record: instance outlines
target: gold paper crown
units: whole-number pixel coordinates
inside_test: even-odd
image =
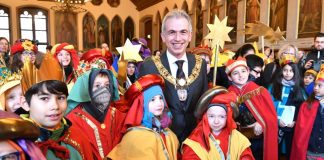
[[[0,79],[0,86],[4,86],[3,85],[12,81],[21,80],[22,76],[22,73],[21,72],[15,73],[13,73],[7,69],[2,68]]]
[[[317,75],[316,81],[320,80],[318,81],[324,81],[324,63],[323,65],[322,63],[321,68]]]
[[[32,85],[47,80],[56,80],[63,81],[63,72],[61,67],[51,54],[44,54],[44,57],[41,65],[39,69],[37,69],[35,65],[28,59],[27,60],[24,64],[24,66],[22,70],[22,76],[23,76],[21,80],[22,90],[24,94]]]
[[[289,55],[291,54],[287,55],[284,55],[280,60],[280,65],[283,66],[289,63],[296,63],[297,61],[296,57],[293,55]]]

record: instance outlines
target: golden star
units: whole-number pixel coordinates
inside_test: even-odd
[[[258,21],[255,23],[249,23],[245,24],[246,28],[245,29],[245,34],[247,35],[251,35],[248,39],[248,40],[251,39],[261,36],[267,36],[271,35],[272,30],[273,32],[272,28],[271,28],[264,24]]]
[[[281,32],[280,28],[278,27],[276,31],[273,31],[272,29],[272,33],[268,36],[264,38],[266,39],[271,43],[273,44],[279,42],[277,41],[285,40],[283,41],[287,40],[282,36],[285,34],[285,31]]]
[[[207,24],[208,28],[209,28],[210,32],[205,38],[205,39],[209,39],[211,42],[210,46],[213,48],[216,48],[216,45],[219,45],[222,49],[224,46],[225,41],[227,41],[231,42],[231,40],[228,34],[233,28],[234,27],[230,27],[226,26],[227,24],[227,17],[225,17],[221,22],[219,19],[217,16],[218,15],[215,15],[214,24]]]
[[[137,62],[143,61],[143,60],[139,54],[139,51],[141,47],[140,43],[139,45],[133,45],[129,39],[127,37],[127,39],[123,47],[116,47],[116,48],[120,55],[125,55],[124,56],[124,59],[127,60],[135,60]],[[119,56],[121,57],[123,56]]]

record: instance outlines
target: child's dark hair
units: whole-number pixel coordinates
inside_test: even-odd
[[[68,96],[68,91],[67,87],[65,83],[57,80],[47,80],[45,81],[40,82],[36,84],[35,84],[26,91],[25,95],[24,95],[28,104],[29,105],[30,105],[32,96],[36,94],[46,93],[46,91],[52,94],[60,95],[63,94],[67,96]]]
[[[249,50],[253,50],[255,53],[255,50],[252,44],[245,44],[239,48],[233,58],[235,60],[239,57],[244,57],[247,53]]]
[[[254,69],[255,67],[259,67],[263,68],[264,63],[263,60],[263,59],[256,55],[248,55],[245,57],[246,59],[247,64],[250,69]]]
[[[287,65],[291,66],[294,73],[294,75],[292,79],[295,83],[294,87],[293,88],[292,96],[291,96],[294,103],[300,103],[304,101],[303,92],[303,85],[301,75],[298,66],[298,64],[294,63],[289,63],[285,65]],[[283,85],[282,86],[283,72],[283,67],[281,68],[280,68],[278,73],[275,78],[273,82],[272,81],[273,87],[272,94],[276,100],[283,100],[281,99],[282,95],[282,91]]]

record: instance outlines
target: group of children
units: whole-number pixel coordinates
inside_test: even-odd
[[[214,87],[205,92],[201,97],[196,107],[195,114],[198,124],[194,130],[184,142],[179,142],[175,134],[168,128],[173,120],[163,93],[164,81],[160,75],[147,75],[142,77],[130,84],[125,94],[120,94],[117,80],[113,72],[110,68],[112,56],[104,50],[90,50],[85,56],[86,63],[74,61],[72,56],[75,52],[71,45],[64,43],[54,47],[52,54],[48,53],[44,55],[41,65],[35,67],[35,61],[30,58],[21,58],[25,65],[18,69],[16,73],[12,73],[7,69],[1,68],[2,76],[0,94],[0,107],[5,111],[20,114],[22,118],[16,117],[13,121],[25,120],[26,124],[33,124],[38,127],[39,133],[33,133],[34,139],[27,134],[22,134],[15,137],[10,136],[11,132],[0,129],[0,146],[11,147],[11,150],[0,150],[0,159],[5,159],[15,155],[21,159],[87,159],[198,159],[278,159],[282,153],[292,159],[323,159],[323,147],[322,138],[324,106],[324,67],[318,74],[313,70],[306,70],[304,78],[304,87],[295,58],[285,54],[281,57],[279,69],[268,89],[258,85],[249,79],[250,71],[245,58],[239,57],[235,60],[229,60],[225,67],[225,72],[232,85],[227,89],[220,87]],[[22,43],[13,50],[22,56],[26,50],[31,51],[36,48]],[[34,141],[24,145],[17,139],[26,137]],[[13,125],[0,119],[0,125]],[[73,84],[68,90],[67,84]],[[12,147],[18,151],[13,153]]]

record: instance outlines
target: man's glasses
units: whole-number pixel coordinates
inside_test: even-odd
[[[0,155],[0,160],[20,160],[20,152],[11,152],[13,153],[9,153],[5,155],[1,156]]]

